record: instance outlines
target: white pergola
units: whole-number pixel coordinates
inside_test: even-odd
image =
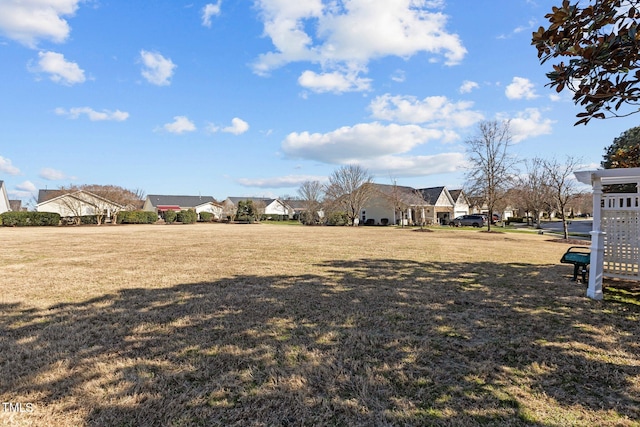
[[[640,168],[619,168],[602,170],[580,171],[574,173],[578,181],[593,186],[593,225],[591,233],[591,247],[589,283],[587,293],[588,297],[598,300],[603,298],[602,282],[604,277],[611,277],[632,280],[640,280]],[[602,193],[602,186],[615,184],[636,184],[637,193]]]

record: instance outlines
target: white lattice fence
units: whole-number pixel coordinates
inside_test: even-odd
[[[608,277],[612,277],[635,280],[640,280],[640,197],[636,194],[607,194],[603,199],[602,220],[601,224],[602,230],[606,233],[604,239],[604,267],[603,274]]]

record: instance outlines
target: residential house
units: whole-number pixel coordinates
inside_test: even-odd
[[[489,216],[489,210],[487,205],[482,198],[476,197],[472,197],[474,198],[469,198],[470,202],[470,213],[475,214],[481,214]],[[493,212],[494,219],[496,219],[496,215],[499,219],[504,220],[513,217],[517,215],[518,211],[517,209],[511,206],[507,205],[501,212],[497,210]]]
[[[462,189],[458,189],[456,190],[449,190],[449,192],[452,197],[454,201],[454,212],[453,216],[454,218],[459,216],[466,215],[470,214],[471,203],[466,196],[466,195]]]
[[[64,218],[74,217],[75,218],[87,215],[104,215],[105,220],[110,220],[113,214],[123,210],[123,206],[92,193],[84,190],[80,190],[69,192],[64,192],[60,190],[40,190],[38,200],[35,211],[57,213]]]
[[[428,222],[435,224],[448,225],[451,219],[455,218],[455,207],[456,203],[448,190],[444,186],[419,189],[417,190],[422,196],[428,205],[432,207],[431,211],[431,215],[427,217]]]
[[[281,201],[289,206],[293,211],[296,218],[300,219],[305,212],[307,211],[308,201],[304,200],[296,199],[286,199]],[[316,214],[316,218],[321,220],[324,216],[324,212],[321,205],[318,205],[318,211],[314,214]]]
[[[10,205],[8,198],[4,181],[0,180],[0,214],[11,210]]]
[[[403,186],[379,184],[370,184],[372,191],[371,196],[362,209],[359,221],[360,225],[375,225],[412,224],[428,217],[432,214],[430,208],[420,194],[414,188]]]
[[[195,211],[199,218],[201,212],[207,212],[213,214],[216,219],[222,218],[223,212],[223,206],[216,201],[213,197],[209,196],[164,195],[148,195],[144,203],[143,211],[156,212],[161,218],[165,212],[171,210],[178,212],[182,210],[187,210],[191,209]]]
[[[230,212],[236,209],[240,201],[251,200],[257,208],[261,210],[265,215],[282,216],[286,216],[290,219],[294,217],[295,209],[284,201],[277,198],[240,197],[227,197],[223,203],[225,206],[225,211]]]
[[[28,210],[26,208],[22,208],[22,201],[20,200],[9,200],[9,204],[10,210],[16,212],[24,211]]]

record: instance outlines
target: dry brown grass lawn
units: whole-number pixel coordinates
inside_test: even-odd
[[[418,233],[392,228],[345,228],[256,225],[197,224],[190,226],[115,226],[68,228],[0,229],[0,329],[0,424],[44,426],[338,426],[433,425],[640,426],[640,299],[636,291],[607,291],[607,301],[597,302],[585,298],[585,286],[570,282],[571,267],[557,263],[568,245],[549,242],[547,235],[491,234],[461,230]],[[19,402],[24,412],[15,412]]]

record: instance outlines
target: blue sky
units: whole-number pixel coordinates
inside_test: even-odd
[[[532,31],[545,24],[544,15],[561,0],[494,0],[490,1],[439,0],[224,0],[213,2],[89,0],[0,1],[0,119],[0,180],[4,180],[10,197],[29,201],[38,189],[73,184],[113,184],[154,194],[201,194],[215,197],[295,195],[301,181],[323,180],[339,166],[353,162],[368,168],[378,182],[423,187],[435,186],[462,187],[465,174],[465,140],[476,135],[479,121],[510,119],[514,145],[512,151],[518,158],[581,156],[586,168],[598,166],[605,148],[625,130],[637,125],[638,117],[590,122],[587,126],[573,127],[577,111],[568,93],[559,95],[545,86],[550,64],[540,65],[530,40]]]

